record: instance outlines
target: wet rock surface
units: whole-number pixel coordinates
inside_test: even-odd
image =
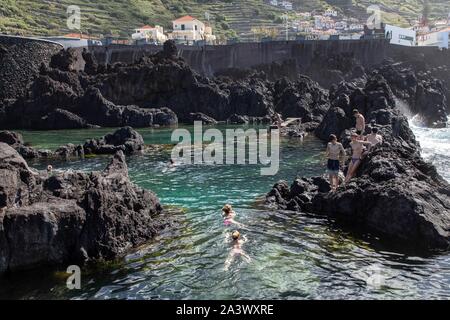
[[[57,172],[52,174],[42,173],[29,168],[24,159],[10,146],[0,143],[0,233],[0,272],[27,269],[39,266],[115,259],[127,253],[130,249],[140,245],[151,239],[163,228],[169,224],[166,218],[162,218],[162,208],[158,199],[154,193],[139,188],[130,182],[124,155],[122,151],[117,152],[110,163],[104,171],[88,173],[78,172]]]

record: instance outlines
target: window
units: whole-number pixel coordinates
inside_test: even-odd
[[[198,31],[198,27],[199,26],[195,25],[195,31]]]
[[[181,30],[185,30],[185,25],[183,23],[181,26]]]

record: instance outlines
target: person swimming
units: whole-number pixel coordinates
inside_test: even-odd
[[[223,208],[222,211],[223,221],[225,226],[227,227],[232,225],[236,225],[240,227],[244,227],[244,226],[233,219],[236,217],[236,213],[235,212],[230,204],[226,204]]]
[[[234,260],[236,256],[240,256],[248,263],[252,262],[251,261],[251,257],[243,250],[242,245],[247,242],[248,242],[248,240],[246,236],[241,236],[240,232],[236,230],[231,233],[232,242],[232,246],[233,246],[225,262],[225,267],[223,269],[228,270],[231,264]]]
[[[344,160],[345,154],[345,150],[342,144],[337,141],[337,135],[331,134],[329,138],[329,142],[327,146],[326,152],[326,156],[328,160],[327,167],[327,171],[329,175],[330,183],[332,192],[336,190],[339,185],[339,175],[341,164]]]
[[[347,175],[345,179],[346,183],[351,180],[356,172],[356,171],[360,164],[362,155],[364,151],[364,146],[368,145],[369,147],[372,143],[358,139],[359,137],[358,133],[353,132],[351,135],[351,140],[350,145],[352,149],[352,156],[351,160],[349,164]]]

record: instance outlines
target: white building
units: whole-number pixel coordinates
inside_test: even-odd
[[[194,43],[197,41],[205,41],[208,43],[212,43],[217,39],[212,33],[212,28],[207,26],[199,20],[191,16],[185,16],[180,18],[173,21],[173,32],[169,36],[171,39],[189,44]]]
[[[389,43],[399,45],[406,46],[415,46],[416,44],[416,31],[412,29],[401,28],[396,26],[386,24],[385,27],[385,31],[386,37],[391,39]]]
[[[332,17],[336,17],[338,16],[338,12],[335,10],[331,9],[327,9],[324,14],[324,16]]]
[[[311,13],[309,12],[300,12],[296,14],[300,17],[310,18],[311,17]]]
[[[430,46],[449,49],[450,28],[446,28],[448,29],[445,29],[420,35],[418,37],[418,45],[421,46]]]
[[[271,0],[269,1],[270,5],[274,6],[278,6],[278,0]]]
[[[293,3],[289,1],[280,1],[279,4],[279,6],[287,10],[293,10]]]
[[[339,21],[335,23],[335,29],[338,30],[345,30],[348,26],[348,25],[346,21]]]
[[[358,23],[359,24],[350,24],[347,29],[351,31],[360,31],[364,30],[364,26],[363,25]]]
[[[167,37],[164,33],[163,27],[159,26],[158,25],[154,27],[146,25],[140,28],[135,29],[135,33],[133,34],[132,35],[132,39],[135,40],[145,40],[148,42],[164,43],[167,39]]]

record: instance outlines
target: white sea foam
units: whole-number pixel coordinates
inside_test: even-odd
[[[421,146],[422,150],[422,156],[428,161],[432,162],[436,167],[438,171],[446,180],[450,182],[450,117],[449,119],[447,128],[434,129],[421,127],[419,122],[416,116],[409,120],[410,126]]]

